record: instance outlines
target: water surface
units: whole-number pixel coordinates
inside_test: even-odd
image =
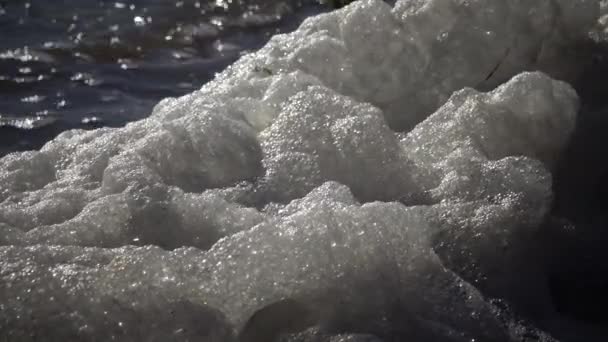
[[[147,116],[154,104],[164,97],[178,96],[195,90],[243,54],[261,47],[273,34],[294,30],[305,17],[328,10],[328,7],[313,0],[183,0],[137,0],[128,2],[97,0],[0,0],[0,156],[12,151],[38,148],[61,131],[72,128],[93,128],[103,126],[121,126],[127,122]]]

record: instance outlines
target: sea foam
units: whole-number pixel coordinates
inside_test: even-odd
[[[336,11],[307,19],[294,33],[274,36],[265,47],[240,59],[197,92],[160,101],[149,118],[119,128],[64,132],[39,151],[10,154],[0,161],[0,338],[11,340],[56,340],[187,341],[370,341],[406,338],[439,341],[514,341],[528,330],[507,319],[489,297],[504,298],[516,304],[533,298],[537,311],[552,311],[545,285],[538,275],[540,264],[530,258],[530,236],[536,233],[552,205],[552,170],[574,130],[580,100],[568,81],[574,81],[583,68],[568,51],[588,36],[599,16],[598,1],[546,0],[537,1],[497,0],[401,0],[392,7],[379,0],[362,0]]]

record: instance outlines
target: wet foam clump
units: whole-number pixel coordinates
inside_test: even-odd
[[[39,330],[56,339],[63,336],[87,337],[89,333],[101,336],[154,336],[149,334],[166,334],[178,341],[181,335],[164,330],[171,326],[196,335],[207,329],[209,336],[229,336],[231,326],[242,332],[242,336],[264,336],[266,324],[281,332],[281,321],[271,309],[288,298],[290,310],[284,313],[294,320],[305,320],[301,324],[321,322],[337,329],[358,317],[366,317],[368,328],[373,331],[405,317],[412,323],[399,326],[401,334],[413,333],[429,335],[456,334],[461,336],[503,338],[504,333],[479,293],[444,267],[429,246],[425,221],[418,208],[409,208],[397,203],[375,203],[360,205],[352,198],[333,197],[333,193],[344,194],[345,187],[336,183],[326,183],[301,201],[293,203],[283,209],[291,214],[262,223],[250,230],[222,240],[206,253],[181,248],[169,254],[157,248],[85,249],[35,246],[26,248],[10,247],[3,249],[4,295],[3,327],[11,327],[11,336],[21,336],[42,323],[36,319],[52,315],[55,319]],[[150,319],[158,331],[139,325]],[[271,308],[266,317],[256,319],[264,308]],[[193,331],[195,321],[210,322]],[[445,332],[435,332],[436,324],[442,325]],[[403,306],[395,312],[394,305]],[[252,341],[264,339],[245,337]],[[23,322],[22,317],[32,318]]]
[[[246,56],[196,93],[160,101],[149,118],[120,128],[65,132],[38,151],[12,154],[0,160],[0,290],[0,336],[15,340],[32,340],[42,335],[52,339],[255,341],[349,341],[418,339],[436,341],[514,341],[528,332],[510,320],[487,297],[505,298],[517,308],[550,314],[540,262],[533,257],[533,239],[552,205],[552,170],[575,127],[579,98],[569,85],[534,69],[571,81],[579,68],[558,51],[574,46],[589,31],[597,14],[596,1],[398,1],[394,8],[380,1],[366,0],[308,20],[294,33],[277,36],[258,52]]]
[[[287,200],[303,196],[325,180],[335,180],[347,185],[360,198],[366,200],[393,200],[416,187],[410,177],[411,172],[408,161],[399,145],[397,137],[386,124],[380,110],[368,104],[359,103],[323,87],[315,86],[290,97],[281,112],[269,127],[259,135],[265,155],[266,177],[267,185],[277,200]],[[389,189],[382,185],[393,184]]]
[[[148,262],[155,265],[160,251],[126,248],[113,250],[94,248],[36,246],[27,248],[9,247],[3,248],[0,252],[2,259],[2,280],[0,284],[0,300],[2,307],[0,314],[0,335],[7,340],[24,341],[47,340],[53,341],[68,340],[78,341],[119,339],[125,341],[184,341],[202,339],[209,341],[226,342],[234,340],[233,330],[221,312],[204,304],[186,300],[178,291],[155,293],[154,288],[166,281],[162,277],[151,283],[141,281],[146,274],[145,270],[130,270],[140,274],[136,277],[130,277],[126,270],[117,268],[121,259],[149,258]],[[121,282],[115,282],[115,272],[124,272],[120,276]]]
[[[588,34],[599,14],[599,3],[593,0],[575,1],[560,1],[548,0],[525,3],[497,0],[479,0],[470,2],[434,0],[420,1],[398,1],[394,7],[378,0],[358,1],[341,10],[308,19],[296,32],[288,35],[277,35],[261,50],[238,61],[219,77],[220,91],[233,96],[242,96],[241,89],[251,89],[247,96],[259,96],[261,85],[274,74],[300,70],[316,77],[325,85],[339,92],[373,104],[383,110],[389,126],[397,130],[409,130],[440,106],[455,91],[467,86],[486,89],[496,86],[524,70],[542,70],[558,77],[573,80],[586,60],[579,54],[572,51]],[[203,89],[217,92],[218,83],[211,83]]]

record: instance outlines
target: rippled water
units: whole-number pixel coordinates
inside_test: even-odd
[[[315,0],[286,0],[282,1],[262,0],[137,0],[129,2],[97,0],[35,0],[27,2],[20,0],[0,0],[0,156],[12,151],[37,148],[63,130],[74,128],[90,128],[102,126],[119,126],[149,114],[151,107],[164,97],[181,95],[196,89],[244,53],[260,47],[274,34],[294,29],[305,17],[329,9]]]

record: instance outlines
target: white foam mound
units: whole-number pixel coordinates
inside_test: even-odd
[[[423,340],[470,341],[508,341],[513,337],[480,292],[515,299],[523,292],[542,297],[543,287],[533,279],[535,263],[525,262],[531,239],[551,205],[551,170],[574,128],[579,98],[569,85],[534,70],[542,70],[569,81],[579,70],[564,52],[587,35],[598,15],[598,1],[400,0],[393,8],[378,0],[362,0],[335,12],[308,19],[295,33],[275,36],[262,50],[244,57],[196,93],[159,102],[149,118],[120,128],[65,132],[38,151],[12,154],[0,160],[0,245],[0,317],[0,339],[34,340],[43,335],[56,340],[159,340],[249,341],[275,339],[291,340],[372,341],[373,336],[337,334],[346,330],[384,336],[417,336]],[[329,331],[294,334],[313,325]]]

